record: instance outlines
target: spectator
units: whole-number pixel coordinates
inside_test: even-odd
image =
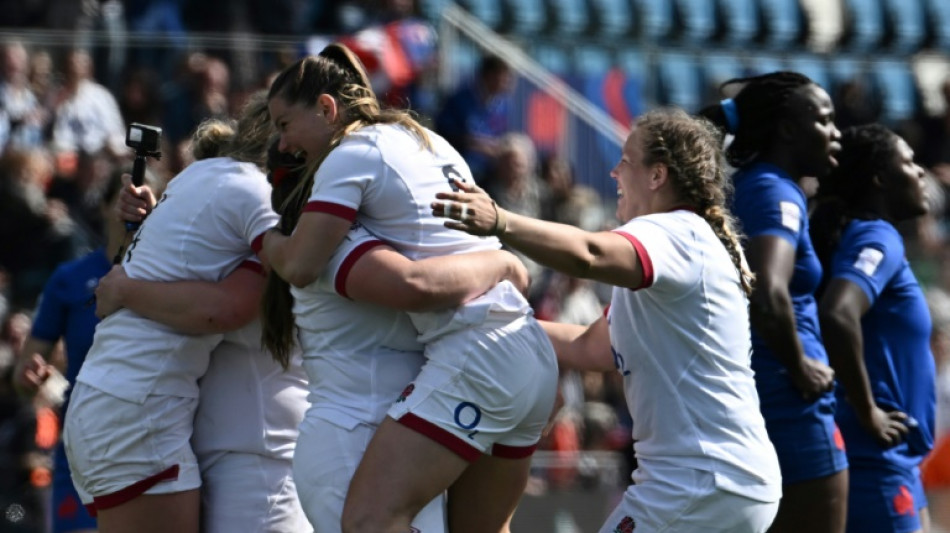
[[[462,154],[472,171],[477,183],[484,184],[492,162],[499,152],[499,138],[509,131],[508,115],[511,104],[510,94],[515,81],[511,68],[498,56],[486,56],[480,63],[474,80],[462,86],[453,94],[449,96],[435,120],[436,131],[441,135]]]
[[[117,103],[110,91],[92,79],[93,74],[92,59],[86,51],[74,50],[67,57],[64,83],[57,98],[52,136],[52,145],[57,152],[74,153],[96,153],[103,150],[114,155],[124,154],[125,125]]]
[[[548,155],[542,158],[541,167],[541,179],[547,185],[542,198],[541,219],[577,226],[589,231],[595,231],[602,228],[606,220],[601,198],[593,188],[575,183],[573,170],[569,161],[557,155]]]
[[[0,46],[0,108],[0,112],[8,123],[8,132],[5,139],[5,145],[22,148],[38,147],[43,141],[42,129],[47,120],[47,115],[31,89],[29,79],[29,55],[24,45],[16,40]]]

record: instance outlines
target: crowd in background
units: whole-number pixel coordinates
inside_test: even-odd
[[[263,55],[248,63],[239,51],[166,47],[115,49],[108,43],[72,49],[9,40],[0,44],[0,377],[0,515],[27,532],[38,526],[12,516],[42,517],[43,491],[50,481],[51,453],[58,437],[56,409],[59,392],[53,383],[31,403],[17,398],[8,379],[14,360],[30,330],[31,319],[44,285],[56,266],[104,244],[103,221],[97,207],[110,175],[130,169],[132,151],[125,146],[125,126],[134,121],[163,127],[162,159],[149,161],[149,172],[166,181],[189,163],[188,141],[193,129],[206,117],[232,117],[254,90],[266,87],[269,79],[301,52],[293,48]],[[507,118],[516,74],[499,58],[485,57],[475,77],[450,94],[439,93],[434,82],[435,48],[431,34],[424,45],[406,52],[410,60],[401,76],[369,51],[362,59],[378,73],[392,104],[408,102],[467,158],[479,183],[507,210],[594,230],[610,226],[613,216],[612,200],[575,181],[574,164],[559,153],[539,152],[530,136],[510,128]],[[370,37],[359,33],[413,15],[413,1],[389,0],[383,9],[370,10],[361,2],[305,2],[290,0],[144,1],[0,0],[1,24],[19,28],[104,29],[119,27],[132,31],[161,31],[171,35],[236,30],[254,34],[304,35],[313,33],[348,35],[357,48]],[[928,174],[930,214],[903,227],[911,263],[926,288],[934,321],[933,348],[939,374],[937,435],[950,431],[950,337],[950,80],[945,86],[946,112],[938,116],[922,116],[892,126],[908,140]],[[618,374],[572,373],[562,376],[563,407],[542,447],[568,456],[582,449],[629,453],[630,425]],[[597,319],[610,295],[603,287],[532,266],[531,302],[538,318],[585,325]],[[857,80],[834,92],[838,126],[844,127],[878,120],[880,105]],[[597,473],[567,462],[539,473],[529,486],[530,491],[554,490],[598,481]],[[418,27],[435,34],[427,23]]]

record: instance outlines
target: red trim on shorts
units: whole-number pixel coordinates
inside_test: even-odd
[[[255,261],[245,260],[237,267],[238,269],[243,268],[250,270],[258,274],[263,275],[264,273],[263,267],[260,263]]]
[[[141,495],[159,483],[164,481],[177,480],[179,475],[179,465],[176,464],[156,474],[132,484],[127,487],[115,492],[101,496],[94,497],[93,503],[85,505],[91,516],[96,517],[98,511],[112,508],[126,503]]]
[[[603,311],[603,315],[606,319],[608,317],[611,305],[609,303],[604,307]]]
[[[638,290],[650,287],[654,281],[654,269],[649,254],[646,249],[636,237],[628,233],[620,231],[615,231],[615,233],[624,237],[633,245],[640,261],[643,273],[643,278],[640,286],[634,288],[631,290]]]
[[[354,222],[357,214],[357,210],[349,207],[334,203],[322,201],[312,201],[304,205],[303,212],[319,212],[334,215],[345,219],[350,222]]]
[[[427,437],[444,446],[468,462],[473,462],[481,456],[482,452],[455,435],[441,428],[434,424],[411,413],[407,413],[397,420],[401,424]]]
[[[251,247],[255,254],[260,255],[262,249],[264,237],[267,231],[265,231],[253,239],[251,243]]]
[[[497,457],[508,459],[522,459],[532,456],[538,445],[538,443],[528,446],[511,446],[498,443],[495,443],[492,448],[491,455]]]
[[[349,298],[346,289],[346,280],[351,270],[358,260],[367,252],[373,248],[385,244],[381,241],[377,240],[373,240],[362,243],[345,258],[335,277],[334,283],[336,292],[344,297]]]

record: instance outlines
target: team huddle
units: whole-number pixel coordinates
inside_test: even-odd
[[[611,176],[617,183],[617,229],[594,232],[507,212],[478,187],[459,152],[403,110],[381,108],[360,62],[347,47],[335,44],[284,69],[265,94],[254,95],[236,123],[207,122],[194,134],[194,161],[156,199],[150,188],[125,182],[115,196],[124,220],[142,223],[97,291],[98,326],[65,410],[64,445],[74,488],[102,532],[506,532],[529,477],[531,458],[556,405],[559,369],[621,372],[638,466],[628,488],[600,532],[911,532],[927,529],[926,506],[917,466],[933,445],[935,398],[929,315],[894,223],[925,213],[920,170],[904,140],[878,125],[837,131],[830,97],[802,74],[780,72],[726,82],[735,94],[693,116],[679,110],[655,110],[636,119]],[[505,247],[559,272],[613,286],[610,304],[601,318],[585,327],[537,320],[525,298],[529,273]],[[821,185],[813,206],[802,190],[802,178],[818,178]]]

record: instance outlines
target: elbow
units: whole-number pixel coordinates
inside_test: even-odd
[[[317,280],[319,276],[319,272],[315,273],[312,270],[296,268],[288,268],[281,276],[291,285],[297,288],[302,288],[311,284]]]
[[[401,310],[409,312],[423,312],[437,310],[440,306],[439,299],[439,295],[421,275],[414,275],[407,278],[400,292],[399,302]]]

